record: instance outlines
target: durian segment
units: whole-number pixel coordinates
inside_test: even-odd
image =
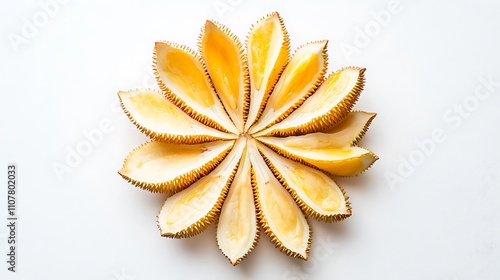
[[[355,111],[348,113],[346,117],[339,122],[338,124],[326,129],[322,130],[322,132],[331,136],[333,138],[334,136],[336,140],[332,141],[335,145],[339,146],[350,146],[358,142],[364,135],[368,129],[371,123],[377,114],[361,111]]]
[[[158,226],[162,236],[176,238],[181,238],[194,236],[208,227],[216,218],[220,211],[223,202],[227,194],[228,188],[232,181],[239,161],[245,146],[246,139],[239,139],[231,151],[223,161],[211,172],[194,183],[190,186],[168,198],[162,207],[157,217]]]
[[[237,171],[221,210],[218,222],[217,231],[217,243],[220,249],[233,265],[236,265],[244,259],[256,245],[258,238],[258,233],[255,204],[251,181],[251,164],[246,151],[240,161]]]
[[[291,256],[301,258],[307,260],[312,236],[312,232],[310,227],[306,218],[290,194],[280,183],[276,178],[258,151],[254,140],[251,140],[250,151],[253,174],[253,181],[257,203],[257,209],[260,225],[270,237],[272,242],[283,252]]]
[[[133,90],[129,91],[121,91],[118,93],[123,109],[130,119],[140,130],[153,139],[174,143],[191,144],[224,139],[236,139],[236,135],[225,133],[207,126],[191,118],[183,111],[173,104],[164,96],[160,93],[152,90]]]
[[[155,42],[154,61],[155,74],[160,87],[170,100],[189,115],[195,119],[207,125],[218,129],[224,131],[238,134],[238,131],[227,115],[214,90],[207,74],[201,58],[197,56],[195,52],[185,46],[164,42]]]
[[[353,176],[362,172],[371,166],[378,158],[375,154],[368,150],[360,147],[337,147],[311,148],[291,146],[286,145],[286,138],[270,137],[260,137],[256,138],[280,154],[288,158],[305,164],[314,166],[336,176]]]
[[[282,19],[276,11],[257,22],[252,28],[247,39],[247,51],[251,90],[250,95],[250,105],[247,120],[245,124],[245,132],[255,122],[264,108],[265,103],[269,96],[280,75],[287,63],[289,56],[289,38]]]
[[[316,219],[329,222],[338,221],[345,219],[351,215],[351,209],[343,190],[328,176],[323,172],[297,162],[284,158],[265,146],[261,144],[258,147],[279,180],[290,192],[297,203],[306,214]]]
[[[289,114],[303,103],[305,99],[311,95],[319,86],[323,80],[327,65],[327,56],[326,49],[327,41],[318,41],[300,47],[295,53],[285,68],[273,90],[259,119],[249,128],[249,133],[253,134],[274,124],[286,118]]]
[[[290,136],[283,138],[284,144],[286,147],[295,148],[318,149],[318,148],[347,147],[351,146],[357,142],[365,133],[376,114],[358,111],[348,113],[346,117],[336,125],[316,133],[312,133],[296,136]],[[262,139],[267,139],[263,137]]]
[[[153,141],[145,144],[133,150],[127,157],[122,168],[119,172],[121,176],[138,187],[154,192],[176,192],[188,186],[215,168],[227,154],[233,145],[235,141],[217,141],[191,145],[175,144]]]
[[[207,21],[201,34],[199,44],[200,52],[206,64],[207,69],[214,86],[225,108],[239,132],[243,132],[244,128],[244,122],[248,111],[249,95],[249,78],[246,57],[243,52],[242,46],[237,37],[230,32],[227,28],[219,24]]]
[[[329,127],[333,124],[338,122],[348,114],[359,97],[364,85],[364,68],[352,67],[348,67],[331,74],[323,83],[312,96],[311,96],[298,108],[282,121],[269,128],[261,133],[263,135],[268,134],[272,135],[287,136],[298,133],[305,134],[313,132],[317,132],[324,128]]]

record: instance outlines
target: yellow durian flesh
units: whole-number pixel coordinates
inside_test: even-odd
[[[152,90],[133,90],[129,91],[120,91],[118,94],[123,108],[126,113],[134,124],[143,132],[154,139],[176,143],[182,142],[186,144],[191,143],[198,143],[223,139],[235,139],[235,135],[225,133],[207,126],[193,119],[183,111],[172,103],[164,96],[160,93]]]
[[[267,160],[274,172],[280,180],[289,190],[294,198],[305,213],[317,219],[330,222],[340,220],[350,216],[351,210],[349,205],[343,192],[331,178],[322,172],[310,167],[283,157],[261,144],[259,149]]]
[[[272,134],[271,135],[287,136],[298,132],[304,134],[318,131],[333,124],[338,122],[347,115],[358,98],[364,86],[364,68],[348,67],[331,74],[313,94],[298,108],[282,121],[262,132],[258,135]]]
[[[241,45],[237,38],[226,28],[207,20],[201,36],[199,44],[201,53],[214,86],[225,108],[239,132],[243,132],[244,128],[244,120],[247,113],[248,91],[246,85],[248,82],[248,69],[242,53]]]
[[[234,125],[228,117],[213,88],[200,58],[191,50],[187,47],[165,42],[156,42],[154,55],[155,59],[155,73],[160,86],[167,96],[177,105],[198,121],[218,129],[234,133],[238,133]]]
[[[375,154],[368,150],[360,147],[335,147],[313,148],[298,147],[293,145],[287,147],[285,138],[271,137],[259,137],[258,139],[286,157],[302,163],[305,163],[326,171],[332,175],[341,176],[354,176],[370,167],[378,158]]]
[[[253,248],[257,241],[258,233],[255,204],[251,182],[251,167],[249,158],[246,151],[240,161],[235,177],[230,187],[219,217],[217,228],[217,243],[220,249],[233,265],[237,265]]]
[[[210,84],[200,61],[189,50],[182,47],[162,42],[155,43],[156,59],[156,69],[159,76],[160,80],[167,88],[180,95],[199,104],[203,108],[209,108],[215,105],[217,96],[212,95],[213,90],[210,88]]]
[[[234,147],[224,160],[210,173],[203,177],[187,188],[169,197],[163,205],[157,217],[158,226],[162,236],[179,238],[184,237],[189,237],[198,234],[209,226],[215,219],[219,213],[223,202],[227,193],[227,190],[234,176],[235,171],[245,146],[243,139],[239,139],[236,143]]]
[[[275,177],[258,151],[256,145],[252,139],[251,152],[251,158],[256,199],[257,199],[257,207],[261,225],[265,231],[271,238],[272,242],[283,252],[291,256],[307,259],[310,245],[311,231],[310,227],[306,218],[291,196]]]
[[[299,47],[293,56],[289,56],[289,40],[282,20],[277,13],[272,13],[253,25],[247,38],[245,51],[235,36],[224,25],[207,21],[198,40],[198,54],[185,46],[167,42],[156,42],[154,54],[154,69],[161,91],[147,90],[135,90],[119,93],[123,108],[134,124],[151,140],[130,153],[119,173],[130,182],[140,187],[156,192],[165,192],[168,197],[156,217],[162,237],[181,238],[197,235],[215,221],[217,245],[232,265],[237,265],[254,249],[261,227],[276,246],[285,254],[307,260],[312,238],[312,231],[308,218],[329,222],[341,220],[351,215],[350,203],[342,188],[336,185],[333,175],[342,176],[355,175],[369,167],[378,157],[363,148],[353,147],[366,130],[374,115],[361,112],[349,113],[363,86],[363,68],[346,68],[325,78],[327,66],[326,41],[317,41]]]
[[[247,39],[247,47],[248,65],[250,77],[250,85],[251,89],[250,96],[250,105],[247,120],[245,126],[245,131],[253,124],[260,114],[271,91],[288,61],[289,49],[289,43],[288,36],[281,18],[278,13],[273,13],[256,23],[252,28]]]
[[[326,47],[327,41],[320,41],[305,45],[298,49],[285,68],[272,92],[262,113],[258,121],[249,128],[249,133],[255,133],[283,119],[302,103],[320,84],[323,79],[327,64]]]
[[[296,136],[290,136],[282,138],[284,146],[291,148],[304,148],[309,149],[338,147],[338,148],[351,146],[361,138],[376,115],[375,113],[370,113],[358,111],[348,113],[344,119],[336,125],[316,133],[312,133]],[[266,137],[259,137],[259,139],[266,139]]]
[[[369,168],[378,158],[374,153],[366,149],[358,147],[339,149],[326,150],[327,156],[334,155],[329,158],[325,159],[322,157],[316,155],[321,154],[326,151],[315,151],[311,158],[304,158],[305,161],[310,164],[328,172],[333,175],[340,176],[355,176]],[[338,154],[341,159],[334,159]]]
[[[234,141],[217,141],[200,144],[186,145],[152,141],[145,144],[132,151],[127,157],[122,168],[119,173],[123,177],[134,184],[142,188],[155,192],[177,191],[186,187],[208,173],[224,158],[234,143]]]

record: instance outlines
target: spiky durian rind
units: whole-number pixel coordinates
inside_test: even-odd
[[[126,175],[119,170],[118,172],[120,176],[135,186],[148,191],[155,193],[166,193],[173,194],[178,192],[184,189],[202,177],[208,174],[220,164],[232,149],[233,146],[229,146],[228,148],[208,162],[204,165],[187,173],[181,175],[171,180],[165,182],[155,183],[149,183],[134,179]],[[133,149],[126,157],[124,160],[122,170],[128,160],[133,153],[151,142],[151,141],[143,144]]]
[[[352,110],[352,108],[358,99],[364,87],[365,78],[364,73],[366,69],[358,67],[345,67],[340,70],[330,75],[333,75],[347,69],[355,69],[359,71],[359,75],[355,84],[351,91],[337,104],[325,114],[317,117],[306,123],[298,126],[286,129],[280,129],[274,130],[270,127],[270,132],[265,134],[266,135],[283,137],[288,136],[301,134],[314,133],[338,123]],[[308,97],[314,94],[313,92]]]
[[[360,146],[355,146],[366,150],[367,150],[372,157],[373,157],[373,161],[367,166],[362,170],[355,174],[354,176],[358,176],[362,174],[368,170],[372,167],[374,163],[380,159],[375,153],[368,149],[364,147]],[[340,177],[353,177],[351,176],[337,176]]]
[[[231,174],[225,184],[217,200],[217,201],[207,214],[196,222],[192,224],[186,228],[179,231],[175,233],[163,233],[160,235],[164,237],[175,238],[186,238],[194,236],[200,233],[209,227],[217,218],[221,210],[224,201],[228,192],[230,186],[234,178],[238,165],[237,163],[235,167],[231,172]],[[157,216],[157,225],[161,233],[162,231],[160,224],[159,217],[161,209]],[[163,205],[167,202],[165,201]]]
[[[252,24],[250,31],[246,38],[247,57],[250,53],[249,46],[250,35],[259,24],[264,21],[274,16],[278,18],[280,25],[281,30],[283,34],[283,42],[280,48],[279,54],[270,75],[265,88],[264,94],[260,102],[259,107],[255,116],[251,119],[247,119],[247,123],[245,125],[246,131],[254,123],[258,120],[264,109],[267,101],[270,95],[287,65],[290,58],[289,54],[290,52],[290,42],[288,33],[285,27],[284,22],[282,18],[278,12],[274,12],[263,17],[254,24]],[[251,74],[250,68],[252,64],[248,63],[249,73]],[[253,84],[251,79],[251,75],[249,75],[250,85]],[[255,88],[251,86],[252,92]],[[249,115],[251,114],[249,109]]]
[[[377,113],[372,113],[373,115],[374,116],[370,117],[368,121],[360,132],[357,136],[350,144],[351,145],[357,145],[358,143],[362,138],[365,134],[366,132],[369,128],[374,119],[377,115]]]
[[[305,256],[297,252],[295,252],[286,247],[273,232],[270,227],[266,219],[260,204],[260,197],[258,192],[258,188],[255,176],[255,171],[253,167],[252,167],[251,171],[254,196],[256,203],[257,219],[260,226],[264,231],[266,235],[270,237],[272,243],[283,253],[289,256],[299,258],[304,260],[308,260],[312,238],[313,232],[307,217],[305,217],[309,230],[309,235],[307,243],[306,248]]]
[[[202,28],[199,36],[198,37],[198,50],[201,55],[202,60],[204,61],[203,65],[211,83],[213,89],[217,92],[217,90],[209,71],[204,55],[203,48],[203,37],[204,39],[206,25],[210,23],[216,26],[220,30],[231,40],[232,40],[237,51],[241,69],[242,71],[240,79],[242,79],[242,83],[240,86],[240,91],[243,95],[243,108],[242,115],[237,117],[242,117],[242,129],[245,124],[248,113],[250,101],[250,82],[247,57],[245,53],[244,49],[238,37],[233,33],[224,25],[216,21],[211,21],[207,20],[205,25]],[[219,96],[224,108],[231,119],[233,118],[232,114],[227,110],[230,110],[224,100]],[[235,120],[232,121],[237,126]],[[243,128],[242,130],[239,132],[243,132]]]
[[[153,131],[142,125],[137,122],[128,110],[124,105],[120,96],[119,97],[121,106],[123,110],[129,119],[138,129],[141,132],[147,136],[154,141],[166,142],[176,144],[197,144],[214,141],[227,140],[231,138],[224,138],[216,137],[209,135],[179,135],[164,133],[160,133],[156,131]],[[147,89],[149,91],[155,92],[161,94],[157,90]],[[129,91],[142,90],[140,89],[134,89]],[[237,138],[236,134],[233,139]]]
[[[158,68],[157,45],[160,43],[168,44],[170,46],[184,51],[190,55],[197,60],[201,67],[204,73],[207,82],[210,86],[210,89],[215,92],[212,82],[208,74],[204,60],[200,57],[197,53],[187,46],[171,42],[165,41],[157,41],[153,53],[153,69],[155,77],[160,88],[165,96],[174,104],[194,119],[208,126],[219,130],[228,133],[232,133],[228,129],[223,126],[207,116],[199,113],[190,106],[189,106],[187,102],[180,97],[165,85],[160,76]],[[220,99],[217,100],[220,102]]]
[[[233,261],[219,248],[219,250],[230,263],[234,266],[238,265],[240,263],[254,250],[256,245],[257,245],[260,238],[260,229],[258,225],[257,226],[257,231],[253,242],[252,245],[246,253],[241,257],[234,261]]]
[[[306,215],[311,217],[317,220],[325,222],[335,222],[344,220],[352,215],[352,210],[350,205],[349,198],[341,187],[337,185],[337,186],[341,191],[346,205],[346,209],[345,213],[341,213],[332,215],[325,215],[320,213],[316,211],[312,208],[303,200],[300,197],[295,190],[290,187],[284,178],[265,154],[260,151],[260,153],[267,165],[274,175],[278,180],[287,190],[293,198],[297,204]]]

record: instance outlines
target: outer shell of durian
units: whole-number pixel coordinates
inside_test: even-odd
[[[257,210],[261,226],[270,237],[273,243],[283,252],[291,256],[307,259],[312,235],[311,229],[306,218],[288,191],[280,183],[257,150],[256,144],[253,139],[249,148],[250,149],[253,174],[253,180],[257,202]]]
[[[153,141],[145,144],[132,151],[127,157],[122,168],[119,172],[120,175],[135,185],[153,192],[165,192],[170,191],[175,192],[188,186],[212,170],[227,154],[233,145],[235,141],[217,141],[199,144],[187,145],[158,142]]]
[[[283,185],[287,187],[298,204],[306,214],[320,220],[329,222],[342,220],[351,215],[351,210],[344,193],[332,179],[324,173],[313,168],[283,157],[260,143],[259,149],[267,160],[274,173],[280,180]]]
[[[222,132],[202,124],[188,116],[186,113],[173,104],[164,96],[160,93],[152,90],[133,90],[125,92],[121,91],[118,94],[123,108],[126,113],[134,124],[143,132],[151,138],[174,143],[179,143],[188,144],[225,139],[236,139],[235,135]]]
[[[158,215],[158,226],[162,236],[179,238],[184,237],[189,237],[198,234],[209,226],[215,219],[219,213],[224,200],[235,173],[239,161],[245,146],[245,139],[239,139],[232,150],[222,162],[210,173],[203,177],[187,188],[169,197],[163,205]]]
[[[251,182],[251,165],[246,150],[240,162],[235,176],[223,205],[219,218],[217,228],[217,242],[220,249],[233,265],[237,265],[242,260],[246,257],[256,244],[259,236],[257,224],[255,204]]]

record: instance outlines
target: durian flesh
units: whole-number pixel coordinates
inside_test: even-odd
[[[238,264],[252,250],[256,243],[259,235],[258,232],[255,203],[253,193],[251,178],[251,165],[247,150],[245,150],[240,160],[238,170],[230,187],[222,208],[217,225],[217,242],[220,249],[233,265]]]
[[[308,218],[331,222],[343,220],[351,215],[351,207],[344,190],[336,184],[334,176],[355,176],[371,166],[379,158],[369,150],[356,146],[375,116],[372,112],[351,111],[364,86],[364,68],[348,67],[325,76],[327,69],[326,39],[302,45],[290,56],[288,35],[281,17],[275,12],[259,20],[251,29],[245,45],[223,25],[209,21],[204,25],[198,44],[198,53],[185,46],[167,42],[156,42],[154,54],[154,68],[161,92],[147,89],[140,89],[118,92],[122,107],[136,127],[152,139],[148,142],[132,151],[127,157],[119,174],[135,185],[150,191],[167,193],[168,197],[156,219],[162,236],[178,238],[189,237],[200,233],[212,224],[216,224],[216,241],[221,251],[234,266],[239,263],[255,248],[261,229],[281,251],[288,255],[307,260],[313,233]]]
[[[123,177],[142,188],[157,192],[176,191],[188,186],[205,175],[210,171],[222,160],[233,145],[233,141],[215,141],[201,144],[185,145],[172,144],[163,142],[150,142],[143,145],[132,151],[126,159],[123,167],[119,172]]]
[[[188,188],[173,195],[165,202],[158,216],[158,225],[163,236],[172,237],[187,237],[195,235],[203,230],[215,219],[218,214],[232,180],[243,151],[245,147],[245,139],[239,139],[230,153],[212,172],[198,180]]]

